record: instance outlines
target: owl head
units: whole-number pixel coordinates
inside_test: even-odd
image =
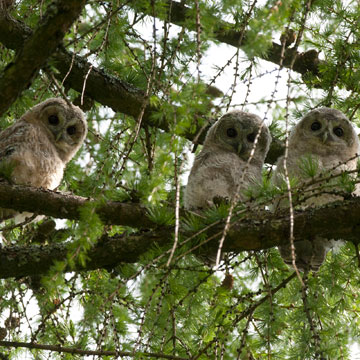
[[[341,111],[325,107],[317,109],[311,111],[303,117],[301,121],[295,126],[290,135],[289,142],[289,147],[296,148],[300,152],[314,154],[320,156],[326,156],[332,153],[337,155],[340,160],[347,160],[359,151],[359,140],[351,123]]]
[[[50,98],[32,108],[23,115],[21,119],[28,122],[42,127],[57,150],[60,157],[66,164],[75,154],[81,146],[87,134],[87,124],[82,111],[79,107],[73,105],[60,98]]]
[[[270,146],[271,138],[269,130],[265,124],[261,126],[262,122],[261,118],[253,114],[236,110],[227,113],[220,118],[209,130],[205,139],[204,146],[214,146],[220,149],[236,153],[242,160],[247,161],[254,146],[255,139],[261,127],[261,132],[256,145],[253,159],[252,162],[259,162],[263,163]]]

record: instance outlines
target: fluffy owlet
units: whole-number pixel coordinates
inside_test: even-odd
[[[357,165],[357,160],[356,156],[359,151],[359,141],[351,123],[341,111],[328,108],[320,108],[309,112],[292,130],[289,137],[287,165],[289,176],[298,182],[309,181],[309,176],[304,169],[304,164],[310,164],[317,169],[317,173],[329,174],[330,169],[332,174],[338,174],[345,170],[355,170]],[[328,240],[314,235],[314,241],[304,240],[306,241],[295,242],[296,265],[300,271],[310,270],[317,271],[323,262],[328,251],[334,245],[334,241]],[[332,201],[342,199],[342,197],[332,194],[323,194],[306,199],[304,207],[323,205]],[[280,183],[284,177],[284,157],[280,157],[274,176],[275,185]],[[280,253],[285,263],[291,266],[292,260],[290,245],[279,247]],[[311,188],[315,189],[316,184]],[[279,205],[283,207],[284,203]]]
[[[224,198],[230,200],[235,196],[238,186],[240,186],[239,200],[244,200],[241,190],[246,189],[250,183],[261,179],[261,173],[263,164],[271,142],[271,137],[268,129],[264,123],[257,143],[254,154],[245,173],[243,173],[251,152],[254,146],[254,142],[261,125],[262,121],[257,115],[252,114],[241,111],[231,111],[223,116],[209,129],[201,152],[197,155],[190,173],[184,199],[186,209],[201,209],[212,205],[215,198]]]
[[[11,126],[0,132],[0,170],[5,178],[11,183],[53,189],[59,185],[63,176],[64,168],[80,148],[87,134],[87,125],[82,110],[60,98],[50,98],[27,111],[22,117]],[[19,213],[10,209],[0,209],[0,221],[13,217]],[[20,221],[30,214],[23,213],[15,220]]]

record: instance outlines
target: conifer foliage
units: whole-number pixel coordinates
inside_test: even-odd
[[[351,195],[358,181],[357,171],[324,173],[309,156],[299,166],[309,179],[304,183],[291,179],[277,187],[270,181],[277,158],[285,152],[289,128],[311,109],[323,106],[338,108],[357,126],[360,119],[360,28],[358,24],[360,9],[357,1],[299,0],[224,0],[220,1],[122,0],[97,1],[57,0],[0,0],[0,127],[4,130],[34,105],[50,97],[64,97],[82,108],[88,121],[89,133],[82,148],[68,165],[61,186],[54,192],[11,184],[6,179],[6,169],[0,166],[0,207],[46,215],[42,221],[16,224],[11,219],[1,223],[0,270],[0,359],[160,359],[183,360],[226,359],[352,359],[359,339],[359,297],[360,257],[357,243],[360,236],[360,199]],[[232,108],[257,113],[269,127],[273,139],[263,172],[263,181],[247,191],[248,202],[234,205],[224,201],[200,213],[183,210],[184,188],[194,155],[200,151],[207,129],[220,116]],[[289,268],[283,263],[276,246],[303,239],[311,239],[316,235],[345,242],[338,252],[330,252],[318,272],[303,273]],[[343,200],[318,208],[304,209],[304,201],[324,193],[336,193]],[[215,268],[204,265],[202,255],[219,250],[219,240],[223,239],[222,260]],[[277,201],[287,202],[290,186],[293,201],[273,215],[269,209]]]

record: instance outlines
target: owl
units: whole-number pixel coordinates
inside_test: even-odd
[[[209,130],[206,136],[202,150],[195,159],[189,176],[184,198],[185,209],[199,211],[213,205],[219,199],[230,201],[237,195],[239,201],[244,201],[246,197],[243,190],[247,189],[249,185],[261,180],[264,161],[270,145],[271,139],[270,133],[267,127],[257,115],[240,111],[231,111],[222,116]],[[211,266],[215,264],[216,254],[210,254],[201,258],[207,265]],[[254,146],[255,151],[248,165],[247,164]],[[261,131],[256,144],[255,140],[261,126]]]
[[[80,148],[87,134],[87,125],[82,110],[60,98],[51,98],[31,108],[11,126],[0,132],[0,176],[11,183],[52,189],[56,188],[61,182],[65,166],[72,158]],[[20,222],[31,214],[27,213],[21,213],[21,217],[15,210],[7,209],[0,209],[0,220],[8,219],[16,216],[16,221]]]
[[[227,113],[210,128],[205,139],[203,147],[201,151],[197,156],[191,170],[185,192],[184,203],[186,209],[202,209],[214,205],[214,199],[221,198],[231,200],[235,195],[238,190],[246,189],[250,184],[261,179],[261,175],[263,163],[270,146],[271,138],[269,131],[265,124],[262,125],[261,132],[256,145],[254,154],[244,174],[244,171],[252,150],[254,146],[254,142],[261,125],[263,121],[256,115],[240,111],[232,111]],[[240,191],[239,196],[239,200],[244,200],[244,194]],[[237,189],[240,185],[241,189]]]
[[[309,160],[317,170],[318,174],[323,173],[328,174],[330,169],[332,174],[338,174],[345,170],[354,170],[357,166],[357,155],[359,151],[359,141],[352,125],[345,115],[339,110],[324,107],[310,111],[290,132],[287,163],[289,177],[299,183],[310,180],[308,175],[304,169],[304,164]],[[317,271],[325,259],[326,254],[335,244],[339,245],[340,241],[334,241],[322,238],[314,234],[314,241],[307,240],[295,242],[296,264],[297,268],[302,271]],[[322,194],[307,199],[302,208],[318,206],[344,198],[333,194]],[[273,180],[277,186],[284,180],[284,156],[278,160]],[[285,264],[292,265],[292,259],[290,245],[278,247]],[[288,203],[279,203],[280,207],[288,206]]]

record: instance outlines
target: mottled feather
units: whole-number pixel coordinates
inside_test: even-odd
[[[318,173],[328,174],[331,169],[331,174],[338,174],[345,170],[354,170],[357,166],[357,160],[356,155],[359,151],[359,140],[351,123],[341,111],[329,108],[319,108],[308,113],[292,130],[289,137],[287,167],[290,178],[296,179],[298,184],[310,180],[308,175],[304,172],[301,165],[306,157],[311,157],[318,167]],[[314,234],[313,239],[295,242],[297,268],[302,271],[309,270],[317,271],[324,261],[328,250],[342,242],[322,238]],[[318,206],[334,201],[344,199],[340,196],[328,193],[308,198],[302,205],[302,208]],[[273,177],[273,181],[276,185],[280,185],[284,177],[284,156],[278,160],[276,170]],[[290,245],[279,246],[280,254],[286,264],[291,265],[292,259]],[[276,206],[287,207],[288,203],[284,201]],[[357,186],[355,193],[359,191]]]
[[[65,166],[76,153],[84,141],[87,131],[87,125],[82,112],[79,108],[59,98],[51,98],[33,107],[11,126],[0,132],[0,168],[2,179],[6,179],[11,183],[51,189],[56,188],[61,182]],[[9,209],[0,209],[0,221],[18,215],[16,211]],[[16,221],[21,221],[26,216],[32,215],[28,213],[23,213]]]

